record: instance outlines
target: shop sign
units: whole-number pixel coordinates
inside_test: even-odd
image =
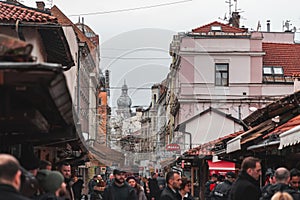
[[[180,150],[180,146],[177,144],[174,143],[166,145],[166,150],[169,151],[179,151]]]

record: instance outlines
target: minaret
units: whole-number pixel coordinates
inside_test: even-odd
[[[117,114],[121,116],[123,119],[127,119],[127,118],[131,117],[131,108],[130,110],[132,103],[131,99],[128,95],[128,88],[126,84],[126,82],[124,79],[124,85],[122,87],[122,93],[120,97],[118,98],[117,103],[118,108],[116,112],[117,112]]]

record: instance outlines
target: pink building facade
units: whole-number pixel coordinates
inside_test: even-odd
[[[293,33],[249,32],[245,29],[238,28],[223,24],[216,21],[192,30],[192,32],[181,34],[175,37],[177,41],[172,41],[170,53],[174,52],[173,57],[180,57],[180,62],[177,66],[173,67],[175,84],[174,91],[170,92],[175,94],[180,105],[179,111],[175,117],[174,124],[179,135],[183,133],[181,138],[177,142],[183,145],[183,149],[188,149],[190,145],[194,147],[199,145],[240,130],[247,128],[247,124],[243,123],[242,119],[258,108],[264,107],[268,103],[293,92],[294,88],[290,67],[283,64],[276,65],[276,62],[271,60],[273,54],[271,45],[275,44],[274,49],[278,45],[282,44],[296,46],[293,41]],[[188,138],[190,134],[192,139]],[[271,50],[266,51],[265,48]]]

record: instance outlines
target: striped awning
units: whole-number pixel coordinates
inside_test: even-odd
[[[280,135],[280,144],[278,149],[281,149],[285,147],[295,145],[299,143],[300,143],[300,125],[297,126],[281,134]]]

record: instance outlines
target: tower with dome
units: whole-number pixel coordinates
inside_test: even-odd
[[[118,98],[117,103],[117,108],[116,113],[117,111],[118,116],[120,116],[124,119],[131,117],[131,109],[132,101],[130,97],[128,95],[128,88],[126,84],[126,82],[124,79],[124,85],[122,87],[122,93],[120,97]]]

